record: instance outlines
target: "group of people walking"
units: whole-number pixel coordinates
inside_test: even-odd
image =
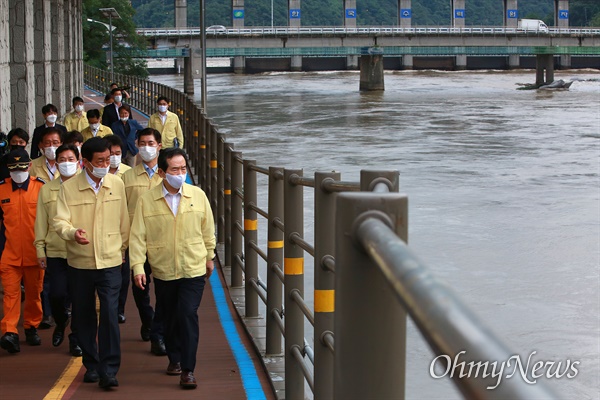
[[[187,184],[188,158],[183,149],[184,139],[177,115],[168,111],[169,100],[163,96],[157,99],[157,113],[151,116],[148,127],[144,128],[132,118],[131,108],[123,102],[124,90],[113,87],[106,107],[86,111],[83,98],[73,98],[73,110],[64,117],[63,125],[57,124],[58,109],[50,103],[41,108],[45,123],[34,130],[29,154],[26,150],[29,134],[18,127],[8,134],[9,152],[0,159],[0,241],[3,246],[0,262],[0,275],[4,292],[0,347],[10,353],[21,352],[18,325],[21,312],[22,287],[24,292],[23,325],[26,343],[33,346],[42,344],[37,331],[45,313],[52,315],[55,324],[51,344],[56,347],[62,345],[70,320],[69,351],[72,356],[82,356],[85,369],[83,382],[97,382],[102,389],[118,386],[117,374],[121,360],[119,323],[126,323],[125,306],[130,283],[141,321],[140,338],[151,343],[150,350],[155,355],[168,357],[167,374],[180,376],[179,385],[185,388],[194,388],[198,385],[193,374],[199,338],[198,311],[206,279],[212,274],[215,243],[214,220],[208,199],[200,188]],[[156,302],[153,308],[150,299],[151,277],[154,281]]]

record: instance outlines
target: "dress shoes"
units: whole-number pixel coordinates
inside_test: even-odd
[[[99,381],[100,379],[98,372],[95,370],[91,369],[86,371],[83,378],[83,382],[88,383],[95,383]]]
[[[64,340],[64,336],[65,326],[60,326],[57,324],[54,330],[52,337],[52,344],[55,348],[56,347],[60,346]]]
[[[82,350],[80,347],[80,346],[73,342],[70,342],[69,345],[69,351],[72,357],[81,357],[82,355]]]
[[[167,366],[166,374],[172,376],[181,375],[182,372],[180,362],[175,362],[177,363],[169,363],[168,368]]]
[[[41,345],[41,339],[37,332],[37,328],[27,328],[29,329],[25,329],[26,341],[29,345],[33,346],[37,346]]]
[[[151,328],[150,328],[143,325],[142,326],[140,330],[140,334],[143,341],[150,341],[150,338]]]
[[[121,324],[125,323],[126,322],[126,318],[124,314],[123,313],[119,313],[118,316],[118,323]]]
[[[182,371],[180,378],[180,386],[187,389],[194,389],[197,387],[197,383],[192,371]]]
[[[151,342],[151,353],[157,356],[163,356],[167,355],[165,344],[163,339],[159,339]]]
[[[43,329],[41,330],[48,329],[49,329],[55,325],[54,320],[52,316],[44,316],[41,322],[38,327],[38,329]]]
[[[113,387],[118,387],[119,385],[118,381],[117,381],[116,377],[112,376],[104,376],[100,378],[98,383],[99,387],[106,389]]]
[[[17,333],[8,332],[3,335],[0,339],[0,347],[10,353],[16,353],[20,352],[19,338]]]

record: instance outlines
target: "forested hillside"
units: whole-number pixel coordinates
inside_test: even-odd
[[[139,27],[174,27],[174,0],[130,0],[136,12],[134,20]],[[302,26],[322,26],[343,25],[343,0],[302,0]],[[357,0],[358,25],[397,25],[397,0]],[[450,0],[412,0],[413,25],[450,25]],[[503,22],[502,0],[466,0],[466,25],[502,26]],[[600,26],[600,0],[570,0],[570,26]],[[246,0],[245,19],[245,26],[271,26],[271,0]],[[520,18],[544,19],[549,25],[553,25],[553,0],[520,0],[519,5]],[[231,0],[206,0],[206,24],[232,26]],[[273,0],[274,26],[287,26],[288,0]],[[199,26],[199,0],[188,0],[188,26]]]

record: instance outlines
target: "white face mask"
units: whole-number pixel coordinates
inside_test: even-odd
[[[44,154],[47,159],[50,160],[55,160],[55,154],[57,147],[51,146],[50,147],[46,147],[44,150]]]
[[[94,176],[100,179],[104,178],[108,173],[109,171],[109,167],[104,168],[98,167],[96,167],[92,165],[93,169],[91,173]]]
[[[120,103],[122,99],[122,96],[114,96],[114,100],[116,103]]]
[[[91,130],[96,131],[99,129],[100,125],[100,123],[96,123],[94,124],[90,124],[90,126]]]
[[[77,171],[77,167],[78,163],[76,162],[72,162],[64,161],[66,162],[59,163],[58,166],[59,172],[61,176],[66,177],[70,177],[74,175]]]
[[[147,162],[152,161],[155,157],[156,159],[157,151],[157,147],[147,146],[143,146],[139,148],[139,153],[143,161]]]
[[[124,123],[128,121],[129,117],[121,117],[120,120]]]
[[[46,116],[46,121],[51,124],[53,124],[55,123],[57,119],[57,115],[53,114],[49,114],[51,115]]]
[[[75,106],[75,111],[78,112],[83,112],[84,110],[84,106],[82,105],[79,105]]]
[[[110,158],[110,167],[113,168],[118,168],[120,164],[122,159],[122,155],[111,155]]]
[[[183,183],[185,183],[187,175],[187,172],[186,174],[178,175],[173,175],[166,173],[166,179],[169,185],[176,189],[178,189],[182,187]]]
[[[18,184],[24,183],[29,177],[29,172],[27,171],[10,171],[10,176],[13,181]]]
[[[168,106],[166,105],[158,105],[158,108],[159,112],[164,113],[168,110]]]

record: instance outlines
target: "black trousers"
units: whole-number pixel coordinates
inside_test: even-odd
[[[78,342],[83,354],[83,363],[87,370],[96,370],[101,377],[117,375],[121,360],[120,341],[120,332],[118,322],[118,296],[121,285],[121,265],[115,267],[96,270],[86,270],[69,267],[69,283],[72,290],[72,326],[76,330]],[[100,317],[98,322],[96,310],[96,292],[100,303]]]
[[[68,280],[68,271],[69,267],[66,259],[62,258],[55,258],[47,257],[47,267],[45,277],[49,284],[49,290],[48,295],[53,318],[58,326],[66,326],[68,319],[68,307],[71,298],[70,287]],[[70,342],[77,344],[76,334],[72,325],[69,337]]]
[[[194,371],[196,363],[196,356],[198,347],[199,335],[198,309],[200,305],[205,284],[205,276],[193,278],[186,278],[170,281],[162,281],[155,278],[155,290],[157,301],[157,306],[162,306],[164,319],[165,333],[165,342],[168,358],[171,363],[180,362],[183,371]]]
[[[163,339],[164,333],[163,311],[157,302],[155,309],[152,308],[150,298],[150,285],[152,281],[151,276],[151,268],[147,260],[144,267],[146,278],[146,283],[144,291],[139,288],[132,282],[132,292],[139,314],[143,326],[151,328],[151,334],[150,336],[152,341]]]

